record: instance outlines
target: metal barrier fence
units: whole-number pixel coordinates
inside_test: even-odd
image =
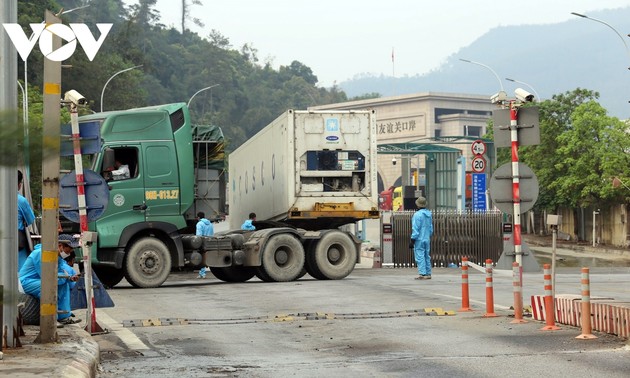
[[[502,213],[498,211],[477,212],[444,210],[432,211],[434,232],[431,241],[431,260],[434,267],[445,267],[452,263],[458,266],[464,256],[472,262],[482,265],[487,258],[497,262],[503,250],[502,229]],[[394,267],[416,267],[413,251],[409,247],[411,231],[411,218],[414,211],[392,212],[393,260]]]

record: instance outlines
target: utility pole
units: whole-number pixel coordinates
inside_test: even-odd
[[[42,343],[49,343],[58,341],[58,335],[56,330],[57,318],[57,287],[58,235],[57,228],[59,212],[59,182],[60,160],[60,112],[61,90],[61,63],[44,58],[43,106],[44,120],[43,128],[44,152],[45,156],[42,168],[42,248],[41,281],[40,316],[40,332],[35,341]],[[62,21],[51,12],[46,10],[45,19],[47,25]],[[53,34],[53,52],[62,46],[60,38]]]
[[[4,340],[2,347],[19,347],[18,341],[17,302],[18,288],[17,268],[18,264],[17,253],[18,249],[17,236],[17,172],[14,158],[17,154],[17,149],[14,142],[17,135],[12,138],[6,138],[0,141],[0,151],[4,155],[2,161],[7,163],[11,161],[15,163],[4,165],[0,164],[0,204],[2,211],[0,218],[0,267],[0,283],[3,287],[1,302],[2,327],[0,340]],[[17,124],[17,54],[16,50],[5,32],[0,30],[0,117],[6,117],[8,124]],[[0,23],[17,23],[17,0],[2,0],[0,4]]]

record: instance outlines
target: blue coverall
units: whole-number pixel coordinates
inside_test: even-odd
[[[33,296],[39,299],[41,298],[41,256],[42,258],[41,244],[37,244],[34,249],[28,257],[19,272],[19,279],[25,293]],[[57,307],[59,312],[57,316],[57,320],[63,320],[71,316],[70,300],[71,280],[68,278],[57,278],[58,292],[58,300]],[[63,267],[69,265],[59,256],[57,261],[58,265],[58,275],[70,275]]]
[[[35,218],[33,211],[28,201],[25,197],[18,193],[17,199],[18,211],[18,231],[20,232],[24,230],[26,225],[30,225],[34,222]],[[27,250],[23,248],[18,250],[18,272],[26,260],[28,255]]]
[[[423,276],[431,276],[430,239],[433,233],[432,215],[430,211],[424,208],[415,212],[412,218],[412,230],[411,239],[414,240],[414,256],[416,261],[419,274]]]
[[[214,229],[212,224],[209,220],[205,218],[201,218],[196,225],[196,235],[199,236],[213,236],[214,232]]]
[[[247,230],[251,231],[256,230],[255,226],[252,224],[253,220],[252,219],[248,219],[246,220],[245,220],[241,227],[242,230]]]

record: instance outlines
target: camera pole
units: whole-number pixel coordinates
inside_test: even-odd
[[[513,221],[514,227],[513,231],[515,260],[519,265],[519,267],[522,266],[522,243],[521,239],[522,235],[521,228],[520,186],[519,158],[518,155],[518,104],[516,101],[509,101],[510,119],[510,129],[511,151],[512,175],[513,216]]]

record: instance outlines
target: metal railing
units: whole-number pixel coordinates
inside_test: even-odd
[[[464,256],[468,257],[469,261],[482,264],[487,258],[497,262],[503,250],[502,229],[502,213],[498,211],[474,212],[468,211],[432,210],[434,231],[431,241],[431,260],[434,267],[446,267],[451,263],[458,265]],[[402,212],[394,212],[392,216],[393,234],[393,261],[394,267],[416,267],[413,251],[409,246],[411,231],[411,218],[414,211],[404,211]]]

